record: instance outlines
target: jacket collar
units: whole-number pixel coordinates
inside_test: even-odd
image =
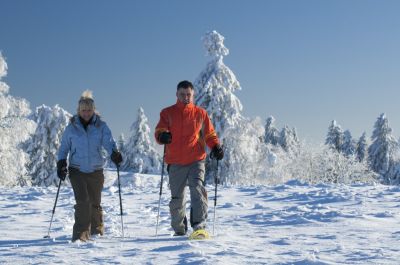
[[[80,120],[79,115],[74,115],[71,119],[72,123],[75,123],[73,124],[78,125],[83,127],[83,125]],[[97,125],[96,124],[99,119],[99,117],[95,114],[93,114],[93,117],[91,119],[89,124],[93,125]]]
[[[185,104],[180,101],[177,98],[176,106],[180,109],[190,109],[195,107],[193,106],[195,106],[193,102],[189,103],[190,104]]]

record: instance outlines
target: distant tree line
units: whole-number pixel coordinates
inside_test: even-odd
[[[320,145],[310,144],[300,140],[296,129],[286,125],[279,129],[275,126],[275,118],[269,115],[264,122],[259,118],[251,119],[243,116],[241,103],[235,92],[241,89],[240,84],[233,72],[222,61],[230,52],[224,45],[224,37],[215,30],[205,34],[203,38],[204,45],[210,60],[195,81],[195,103],[207,110],[224,147],[225,156],[216,169],[216,161],[206,157],[207,181],[212,181],[217,172],[223,184],[242,184],[246,185],[283,183],[289,180],[295,179],[311,183],[339,183],[380,182],[386,184],[399,184],[400,168],[399,143],[394,137],[385,114],[381,114],[375,122],[373,133],[369,141],[364,132],[358,140],[354,140],[349,130],[343,131],[336,121],[332,121],[329,125],[325,143]],[[26,100],[9,96],[9,87],[1,80],[7,73],[7,65],[2,55],[0,54],[0,185],[35,185],[48,186],[57,184],[56,169],[56,156],[60,143],[60,138],[72,115],[57,105],[53,107],[40,106],[32,113]],[[124,158],[121,170],[149,174],[160,174],[162,156],[155,150],[153,138],[143,108],[139,108],[127,139],[121,134],[117,141]],[[105,163],[110,167],[114,166],[105,155]]]

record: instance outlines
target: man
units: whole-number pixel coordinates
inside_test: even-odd
[[[160,119],[156,127],[155,133],[155,137],[158,143],[166,145],[165,157],[165,161],[168,165],[169,178],[171,193],[171,200],[169,205],[171,216],[171,225],[175,232],[174,236],[182,236],[187,234],[187,222],[185,210],[185,188],[188,183],[190,191],[191,203],[190,223],[194,232],[201,231],[203,237],[209,237],[205,230],[206,224],[208,204],[207,199],[207,192],[204,186],[205,165],[206,151],[205,152],[206,145],[212,150],[212,154],[216,159],[221,160],[224,154],[215,131],[207,113],[204,109],[194,105],[193,101],[194,95],[194,88],[192,83],[188,81],[182,81],[177,86],[177,103],[162,110],[160,114]]]

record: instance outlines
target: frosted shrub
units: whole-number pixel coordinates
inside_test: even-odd
[[[267,163],[267,150],[266,146],[263,142],[263,128],[259,120],[243,120],[238,127],[229,128],[224,139],[225,149],[225,156],[221,163],[221,167],[220,174],[222,182],[228,184],[245,184],[247,185],[260,184],[264,182],[265,171]]]
[[[277,150],[274,153],[278,156],[276,164],[268,169],[268,173],[271,178],[271,181],[275,183],[279,180],[286,181],[290,179],[296,179],[311,183],[341,183],[345,184],[360,183],[372,183],[377,182],[377,177],[375,173],[370,170],[365,162],[359,162],[355,156],[351,156],[347,157],[341,153],[326,146],[307,146],[304,142],[298,154],[291,157],[284,152]]]

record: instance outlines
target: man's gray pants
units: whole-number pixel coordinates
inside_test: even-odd
[[[188,165],[169,164],[169,181],[171,193],[171,200],[169,204],[171,217],[171,225],[176,233],[186,233],[184,221],[186,214],[185,203],[186,205],[185,195],[186,185],[188,185],[190,190],[191,204],[191,211],[190,222],[194,230],[205,228],[207,216],[208,203],[207,192],[204,186],[205,165],[205,161],[201,160]]]

